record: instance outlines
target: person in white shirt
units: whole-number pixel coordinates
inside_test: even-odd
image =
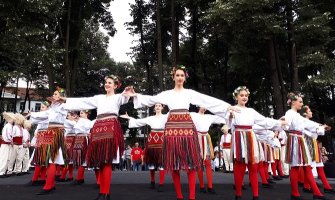
[[[214,124],[221,124],[226,123],[225,119],[218,116],[207,114],[205,114],[206,110],[204,107],[200,106],[199,109],[198,113],[190,112],[191,116],[197,131],[202,161],[203,164],[198,171],[198,176],[200,184],[200,192],[204,193],[208,192],[209,193],[215,193],[214,189],[213,188],[211,160],[214,159],[214,152],[212,143],[211,138],[208,132],[211,125]],[[206,191],[204,182],[203,171],[203,167],[207,168],[206,169],[206,173],[208,185],[207,191]]]
[[[219,171],[221,164],[224,162],[222,158],[224,156],[220,156],[218,151],[215,151],[215,157],[214,161],[215,171]]]
[[[144,163],[149,166],[150,174],[150,184],[151,188],[155,188],[155,169],[159,169],[159,182],[158,191],[161,192],[163,191],[163,187],[165,174],[165,171],[163,167],[162,153],[164,133],[164,130],[167,119],[167,114],[162,114],[162,110],[164,109],[163,105],[158,103],[154,107],[155,114],[156,115],[141,119],[136,119],[127,115],[120,116],[124,118],[129,119],[129,128],[136,128],[148,125],[150,126],[151,130],[148,136],[144,153]]]
[[[31,181],[26,185],[37,186],[35,185],[45,184],[47,168],[46,169],[47,157],[43,154],[47,152],[46,151],[47,146],[45,145],[41,145],[44,136],[47,131],[49,122],[47,118],[42,117],[42,118],[31,116],[31,113],[28,113],[28,116],[30,116],[30,120],[32,124],[37,124],[37,126],[35,130],[33,139],[31,141],[31,146],[35,146],[34,150],[32,154],[31,163],[35,167],[33,175]],[[43,103],[42,101],[40,112],[46,112],[49,108],[50,104],[48,101],[44,101]]]
[[[281,146],[280,151],[280,156],[283,170],[284,174],[284,178],[288,178],[289,176],[289,168],[290,168],[288,164],[286,163],[285,162],[286,142],[287,144],[287,135],[285,131],[283,130],[279,132],[278,138],[280,142]]]
[[[16,113],[15,116],[15,123],[13,127],[12,137],[13,139],[13,144],[9,158],[7,171],[7,175],[13,175],[13,174],[17,175],[21,175],[22,165],[22,161],[24,156],[23,141],[23,124],[25,120],[25,117],[18,113]]]
[[[177,66],[172,69],[171,74],[174,81],[174,89],[164,91],[154,96],[137,94],[133,89],[128,91],[127,94],[134,97],[134,108],[140,108],[146,106],[153,106],[154,104],[159,103],[166,105],[170,110],[168,119],[164,130],[163,163],[164,169],[168,171],[172,171],[172,176],[177,196],[177,199],[183,199],[180,181],[180,170],[184,170],[187,171],[189,186],[189,199],[195,199],[196,172],[201,166],[201,160],[200,149],[196,130],[189,112],[189,108],[190,104],[201,106],[203,106],[212,113],[221,117],[226,115],[230,109],[237,110],[224,101],[197,92],[193,90],[184,88],[184,83],[188,75],[185,66]]]
[[[249,179],[251,184],[253,195],[253,200],[257,200],[259,195],[258,192],[258,179],[257,175],[258,169],[258,164],[261,159],[257,139],[255,134],[252,129],[252,125],[256,124],[266,129],[280,129],[282,125],[286,122],[282,120],[276,120],[269,118],[263,116],[253,109],[246,106],[250,92],[245,86],[240,86],[233,91],[233,96],[237,103],[236,107],[240,109],[240,112],[236,112],[232,113],[229,117],[229,124],[232,129],[232,143],[233,159],[235,160],[234,165],[235,194],[235,199],[241,199],[242,193],[242,186],[245,172],[248,165]]]
[[[2,113],[3,117],[7,123],[4,126],[2,130],[2,139],[0,149],[0,178],[5,178],[8,176],[5,174],[7,169],[9,156],[11,152],[12,147],[11,147],[13,143],[12,138],[13,125],[15,120],[15,114],[13,113],[6,112]]]
[[[22,169],[22,173],[25,174],[29,174],[28,169],[29,171],[30,165],[29,160],[30,162],[29,155],[30,139],[30,135],[29,131],[30,131],[32,125],[30,121],[29,120],[25,120],[23,126],[24,127],[23,132],[23,152],[24,152],[23,156]]]
[[[77,111],[91,109],[97,109],[97,119],[94,124],[90,134],[90,141],[87,152],[87,166],[90,168],[100,169],[97,172],[97,177],[101,177],[96,181],[100,181],[100,190],[98,198],[109,199],[110,197],[110,187],[112,172],[112,164],[118,164],[120,160],[120,155],[124,150],[124,140],[121,126],[118,118],[120,106],[129,102],[129,98],[123,94],[114,93],[116,89],[120,88],[121,82],[117,76],[111,75],[105,78],[104,88],[107,94],[96,95],[92,97],[80,98],[64,98],[66,101],[66,109],[72,111]],[[127,86],[125,91],[129,89]]]
[[[30,114],[32,118],[41,120],[41,121],[45,120],[48,121],[48,127],[46,132],[45,130],[43,137],[39,138],[41,139],[40,143],[42,152],[42,156],[47,166],[47,175],[46,182],[43,188],[37,195],[46,195],[55,190],[55,183],[56,165],[64,165],[66,160],[64,134],[64,123],[66,118],[67,112],[64,107],[64,102],[61,98],[65,96],[65,91],[63,88],[57,87],[56,91],[54,91],[53,96],[48,98],[51,103],[48,110],[44,111],[36,112],[31,112]]]
[[[74,125],[73,130],[74,128],[75,138],[72,153],[73,164],[75,168],[78,168],[77,176],[76,179],[73,184],[78,185],[80,185],[84,183],[84,175],[86,164],[86,158],[87,150],[89,142],[89,137],[90,131],[94,125],[94,121],[89,120],[88,118],[90,114],[90,110],[83,110],[81,112],[80,110],[80,116],[76,124]]]
[[[223,133],[220,140],[220,145],[222,149],[223,153],[223,157],[224,161],[225,169],[227,173],[232,173],[233,171],[233,160],[231,157],[231,135],[228,131],[228,127],[229,126],[226,125],[222,126],[221,130]]]
[[[301,199],[300,194],[298,188],[298,182],[299,166],[303,168],[304,172],[304,176],[308,181],[312,189],[313,193],[313,199],[325,199],[323,194],[320,191],[315,181],[312,173],[311,166],[312,159],[304,137],[304,135],[309,135],[311,136],[314,131],[318,134],[322,134],[327,126],[323,125],[321,127],[318,123],[313,124],[307,123],[308,121],[297,112],[302,109],[303,103],[302,97],[300,95],[293,93],[288,93],[288,104],[291,108],[285,114],[285,119],[287,122],[288,132],[289,132],[286,151],[285,162],[291,166],[290,172],[291,192],[291,200],[297,200]]]

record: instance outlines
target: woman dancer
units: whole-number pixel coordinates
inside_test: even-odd
[[[280,120],[276,120],[269,118],[264,117],[253,109],[246,106],[250,92],[245,86],[239,86],[233,93],[234,98],[238,104],[234,107],[241,109],[240,113],[236,112],[230,116],[230,120],[229,124],[231,125],[233,134],[233,142],[232,149],[234,157],[232,158],[235,160],[234,169],[234,175],[236,191],[235,192],[235,199],[241,199],[242,193],[242,185],[245,171],[247,166],[249,173],[249,179],[251,183],[253,194],[253,198],[254,200],[258,199],[258,185],[257,170],[260,159],[259,149],[255,134],[252,129],[252,125],[256,124],[266,129],[280,129],[281,125],[285,125],[285,121]]]
[[[119,112],[120,106],[128,102],[129,98],[121,94],[116,94],[114,91],[122,85],[118,77],[112,75],[105,78],[104,88],[106,92],[106,94],[97,95],[92,97],[82,98],[66,98],[66,110],[76,110],[97,109],[97,119],[95,122],[91,131],[90,142],[87,152],[87,166],[91,168],[99,169],[99,173],[100,191],[97,199],[110,199],[110,185],[112,173],[112,163],[119,163],[120,157],[120,152],[123,152],[124,144],[123,134],[120,123],[117,117]]]
[[[81,111],[80,112],[80,117],[77,122],[74,126],[73,128],[76,135],[75,137],[72,154],[73,162],[74,167],[78,168],[78,170],[76,180],[72,183],[76,185],[80,185],[84,183],[84,175],[86,164],[86,155],[89,142],[89,139],[88,139],[90,131],[94,124],[94,121],[89,120],[88,117],[91,111],[87,110],[83,110]]]
[[[321,158],[321,154],[320,150],[318,146],[317,137],[324,134],[324,132],[321,132],[316,129],[313,131],[311,136],[305,135],[306,142],[308,146],[312,158],[312,162],[311,166],[316,168],[318,175],[322,182],[324,187],[324,192],[326,193],[330,193],[334,194],[335,192],[334,190],[329,183],[325,175],[323,167],[324,166]],[[313,114],[309,107],[310,106],[303,106],[300,113],[303,116],[307,119],[306,124],[313,127],[317,127],[318,124],[310,120],[313,116]],[[308,182],[304,184],[304,190],[309,189],[310,189]],[[330,130],[330,126],[324,125],[324,129],[326,130]],[[319,126],[323,126],[321,125],[319,124]]]
[[[222,124],[226,123],[225,119],[222,118],[214,115],[206,114],[205,115],[206,109],[203,107],[199,107],[199,109],[198,113],[193,113],[195,112],[190,113],[198,134],[198,138],[200,147],[202,162],[203,164],[198,171],[198,176],[200,184],[200,192],[205,193],[207,192],[211,194],[215,194],[215,192],[213,188],[213,184],[212,169],[211,160],[214,159],[214,153],[211,138],[208,132],[211,125],[212,124]],[[203,172],[203,167],[207,168],[206,169],[206,173],[208,184],[208,188],[206,192],[204,181]]]
[[[130,96],[134,96],[134,107],[138,108],[146,106],[151,106],[157,103],[161,103],[167,105],[170,111],[164,131],[163,154],[163,166],[165,170],[172,171],[172,175],[177,195],[177,199],[183,199],[181,188],[179,171],[183,170],[187,171],[190,195],[188,199],[195,199],[195,191],[196,171],[200,169],[201,165],[200,149],[196,130],[189,112],[189,108],[190,104],[199,105],[205,105],[205,108],[213,113],[221,116],[225,116],[231,106],[225,102],[189,89],[185,89],[184,85],[187,75],[185,67],[175,67],[171,72],[174,82],[174,89],[163,92],[155,96],[150,96],[138,94],[137,95],[133,89],[126,92]]]
[[[31,145],[35,147],[33,152],[32,155],[32,165],[35,166],[34,172],[32,178],[32,179],[27,185],[37,186],[38,185],[45,184],[45,183],[47,168],[46,169],[47,164],[46,155],[45,156],[46,150],[42,149],[41,142],[48,128],[48,124],[49,124],[48,118],[40,118],[32,116],[31,117],[31,112],[27,115],[30,116],[30,121],[31,119],[32,124],[37,124],[37,126],[35,130],[34,136],[32,140]],[[43,103],[42,101],[40,112],[46,112],[49,108],[50,105],[48,101],[44,101]]]
[[[164,129],[167,119],[167,115],[162,114],[163,107],[162,104],[156,103],[154,109],[156,115],[141,119],[135,119],[126,115],[121,116],[121,117],[129,119],[129,128],[136,128],[148,125],[151,127],[151,131],[148,136],[144,154],[144,162],[149,166],[150,174],[151,188],[155,188],[155,169],[157,168],[159,171],[159,182],[158,191],[161,192],[163,191],[163,187],[164,181],[165,171],[163,167],[162,156],[162,152],[164,133]]]
[[[57,87],[57,90],[54,92],[52,97],[48,98],[51,104],[48,110],[39,112],[32,112],[31,117],[36,119],[40,119],[41,121],[46,120],[48,121],[48,128],[41,139],[40,143],[41,147],[41,160],[46,163],[47,167],[47,177],[46,182],[41,192],[37,193],[37,195],[43,195],[48,194],[55,189],[55,182],[56,164],[60,165],[64,165],[65,152],[64,133],[64,126],[63,126],[67,113],[64,108],[64,104],[60,97],[65,97],[65,91],[63,88]]]
[[[318,188],[314,179],[311,168],[311,163],[312,159],[305,140],[304,135],[311,135],[310,131],[317,130],[318,133],[324,131],[325,126],[321,126],[318,124],[311,126],[306,124],[306,119],[301,116],[298,112],[303,107],[303,101],[301,96],[294,93],[288,93],[288,105],[292,108],[285,113],[285,119],[288,124],[288,130],[289,134],[287,142],[286,157],[286,163],[290,164],[291,168],[290,171],[291,193],[291,200],[301,200],[300,194],[298,190],[298,182],[299,166],[303,167],[304,171],[305,179],[307,179],[313,191],[313,199],[325,199],[323,195]]]

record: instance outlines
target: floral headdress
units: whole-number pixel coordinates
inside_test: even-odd
[[[233,94],[233,98],[236,100],[237,95],[242,91],[246,91],[249,96],[250,94],[250,93],[249,89],[245,86],[240,86],[236,88],[232,94]]]
[[[111,74],[111,75],[106,76],[105,79],[106,80],[108,78],[112,79],[114,82],[114,84],[118,87],[116,88],[120,88],[122,86],[121,81],[119,77]]]
[[[189,78],[189,75],[186,67],[182,65],[178,65],[178,66],[172,68],[171,72],[170,73],[170,74],[173,78],[177,70],[181,70],[184,71],[186,79],[187,78]]]
[[[291,92],[291,93],[288,94],[287,106],[288,104],[290,106],[293,100],[294,101],[298,100],[299,97],[303,98],[301,97],[304,97],[300,94],[296,94]]]
[[[57,86],[56,89],[61,95],[61,96],[65,96],[65,89],[59,86]]]
[[[42,104],[48,107],[50,106],[50,103],[48,101],[44,101],[43,103],[42,101]]]

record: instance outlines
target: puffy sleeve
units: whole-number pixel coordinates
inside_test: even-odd
[[[317,135],[323,135],[325,134],[325,130],[323,126],[320,125],[320,124],[310,120],[307,119],[304,121],[305,129]]]
[[[48,119],[49,113],[48,111],[42,111],[40,112],[31,112],[30,121],[31,119],[32,124],[38,124],[40,122],[44,121]]]
[[[149,124],[150,120],[150,117],[147,118],[137,119],[131,117],[129,120],[129,128],[136,128],[144,126]]]
[[[121,94],[117,94],[118,100],[119,107],[120,106],[124,104],[128,103],[128,102],[130,98],[130,97],[125,96]]]
[[[206,115],[209,120],[211,123],[212,124],[226,124],[226,119],[223,118],[219,116],[213,115]]]
[[[204,107],[208,110],[216,115],[217,115],[224,118],[227,116],[228,110],[228,109],[231,105],[227,103],[226,102],[210,96],[202,94],[193,90],[190,90],[191,96],[191,104]]]
[[[286,122],[287,122],[287,125],[285,125],[289,128],[287,129],[292,129],[293,128],[292,125],[293,120],[294,116],[293,114],[295,114],[289,110],[289,111],[286,112],[284,117]]]
[[[137,97],[136,95],[133,100],[135,110],[136,109],[141,108],[146,106],[150,107],[156,104],[156,103],[160,103],[166,105],[167,105],[167,99],[171,98],[166,95],[166,91],[164,92],[162,92],[154,96],[138,94],[137,93]]]
[[[273,119],[265,117],[253,109],[252,108],[254,119],[254,123],[266,129],[277,130],[281,130],[281,122],[278,120]]]
[[[68,110],[84,110],[89,109],[87,110],[95,109],[97,108],[98,100],[98,96],[94,96],[92,97],[74,98],[67,98],[66,100],[65,109]]]

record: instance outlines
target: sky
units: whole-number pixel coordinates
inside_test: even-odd
[[[110,37],[109,42],[108,52],[110,53],[111,58],[118,62],[125,61],[131,61],[131,57],[126,54],[131,52],[132,42],[136,37],[130,35],[129,31],[125,29],[128,28],[123,24],[130,21],[132,20],[132,19],[130,15],[130,8],[129,3],[133,3],[136,1],[134,0],[113,0],[115,1],[111,1],[111,4],[109,10],[110,10],[113,17],[115,23],[114,25],[117,31],[114,37]],[[106,35],[106,31],[101,28],[101,29]]]

